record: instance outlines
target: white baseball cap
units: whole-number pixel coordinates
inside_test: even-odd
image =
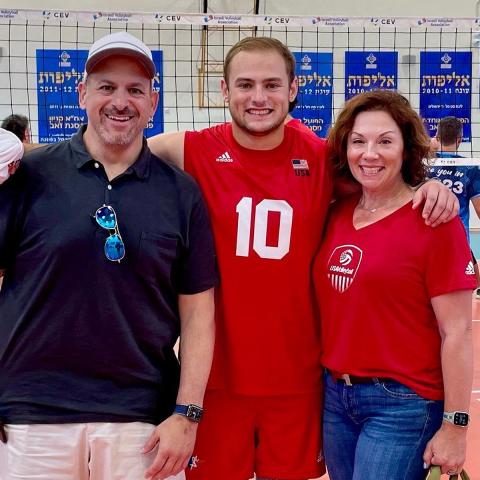
[[[23,143],[20,140],[15,134],[0,127],[0,184],[7,180],[11,174],[13,174],[17,167],[19,162],[23,155],[24,151]]]
[[[90,48],[85,68],[87,74],[91,73],[98,63],[112,55],[122,55],[131,57],[137,60],[145,69],[148,74],[150,79],[154,78],[156,73],[156,68],[153,61],[150,49],[140,40],[136,37],[124,31],[105,36],[96,41]]]

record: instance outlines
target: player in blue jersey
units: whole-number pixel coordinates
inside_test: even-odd
[[[480,216],[480,168],[477,166],[453,165],[439,165],[431,166],[429,174],[431,178],[435,177],[441,180],[457,196],[460,206],[459,214],[465,227],[467,238],[469,238],[469,202],[471,201],[479,218]],[[463,158],[457,151],[462,141],[463,131],[462,123],[456,117],[448,116],[441,119],[438,125],[436,137],[438,144],[438,149],[436,153],[436,157],[443,158]],[[472,253],[477,279],[480,285],[480,278],[476,260]],[[476,294],[480,299],[480,289],[477,289]]]

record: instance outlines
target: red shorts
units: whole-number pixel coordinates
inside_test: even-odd
[[[205,414],[198,430],[197,439],[191,464],[186,471],[187,480],[249,480],[256,473],[257,477],[291,480],[317,478],[326,472],[321,447],[321,419],[322,403],[321,392],[303,395],[258,397],[254,396],[232,395],[220,389],[206,392],[204,403]]]

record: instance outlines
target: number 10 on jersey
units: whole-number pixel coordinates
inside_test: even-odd
[[[289,252],[293,217],[293,209],[285,200],[279,200],[265,199],[258,203],[253,210],[253,201],[251,197],[243,197],[236,206],[236,211],[238,215],[236,252],[236,256],[248,257],[250,254],[250,241],[253,227],[253,249],[261,258],[270,259],[281,259]],[[268,218],[270,212],[276,212],[280,214],[280,218],[278,236],[278,245],[274,246],[267,245]],[[252,215],[255,216],[252,223]]]

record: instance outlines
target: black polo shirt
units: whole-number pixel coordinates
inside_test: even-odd
[[[198,187],[191,177],[152,155],[145,143],[139,158],[126,172],[109,182],[102,165],[91,158],[84,147],[82,129],[71,140],[36,150],[25,158],[16,174],[0,187],[0,268],[6,268],[3,288],[0,292],[0,419],[8,423],[43,423],[140,421],[158,423],[172,412],[178,388],[179,368],[173,349],[180,331],[177,294],[194,294],[211,288],[216,282],[213,242],[206,209]],[[111,205],[115,210],[126,251],[125,257],[120,263],[109,261],[104,255],[104,243],[109,234],[96,223],[93,213],[104,204]]]

